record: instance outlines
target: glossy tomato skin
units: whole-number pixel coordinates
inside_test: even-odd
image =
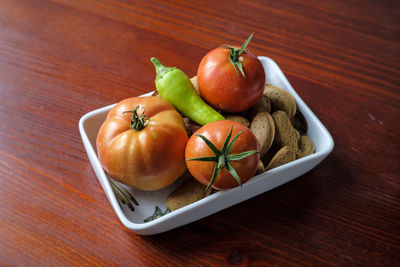
[[[259,145],[254,135],[249,129],[240,123],[228,120],[221,121],[218,121],[207,124],[199,129],[190,137],[185,150],[185,159],[187,160],[193,158],[214,156],[213,152],[201,138],[195,135],[196,134],[204,135],[207,138],[219,149],[221,149],[226,138],[232,126],[233,126],[232,139],[238,132],[243,131],[241,135],[238,138],[230,154],[236,154],[252,150],[256,150],[259,151]],[[254,176],[260,158],[258,153],[237,161],[231,161],[231,164],[236,171],[243,184]],[[216,162],[192,161],[186,161],[187,167],[192,176],[201,183],[205,185],[208,185],[212,177]],[[226,169],[222,169],[212,187],[218,190],[232,188],[240,185],[238,183],[234,178]]]
[[[204,100],[217,109],[227,112],[235,113],[245,111],[255,104],[261,97],[263,93],[265,82],[265,73],[262,65],[258,58],[249,51],[241,53],[242,64],[245,75],[245,78],[239,71],[239,77],[234,67],[230,62],[229,57],[229,49],[220,47],[212,50],[204,56],[199,65],[197,75],[197,80],[200,94]]]
[[[186,169],[184,154],[188,136],[181,115],[166,101],[158,97],[132,97],[124,100],[117,104],[109,113],[105,121],[100,128],[96,141],[98,157],[104,169],[110,176],[124,184],[141,190],[150,191],[157,190],[169,185],[182,175]],[[140,106],[138,114],[145,110],[145,114],[150,120],[146,127],[140,131],[130,130],[130,123],[131,113],[122,114],[125,111],[132,111],[136,106]]]

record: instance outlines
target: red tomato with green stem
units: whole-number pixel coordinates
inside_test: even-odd
[[[203,184],[216,189],[227,189],[241,185],[249,180],[255,173],[260,158],[259,153],[259,145],[253,133],[241,123],[226,120],[209,123],[199,129],[190,137],[186,147],[185,154],[186,164],[189,171],[196,180]]]
[[[265,73],[262,64],[258,58],[246,48],[253,35],[253,33],[246,41],[241,48],[229,46],[229,45],[219,47],[212,50],[204,56],[199,65],[197,75],[197,80],[200,94],[203,99],[215,108],[227,112],[238,113],[246,110],[253,106],[262,96],[265,84]]]

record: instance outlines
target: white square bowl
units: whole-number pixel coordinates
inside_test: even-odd
[[[259,57],[265,70],[267,82],[286,90],[295,98],[298,108],[307,120],[308,128],[307,136],[311,139],[315,146],[315,153],[255,176],[242,186],[227,190],[217,192],[205,198],[149,222],[144,222],[144,219],[152,215],[157,205],[163,211],[167,208],[165,202],[168,196],[176,187],[178,182],[158,191],[146,192],[126,187],[139,203],[133,212],[126,206],[119,203],[114,193],[96,154],[96,137],[99,129],[109,111],[115,104],[92,111],[84,115],[79,122],[79,128],[83,143],[98,179],[113,208],[123,225],[137,234],[150,235],[164,232],[200,219],[258,195],[299,177],[313,168],[318,164],[333,150],[334,144],[332,137],[324,126],[298,95],[292,87],[279,67],[272,59],[265,57]]]

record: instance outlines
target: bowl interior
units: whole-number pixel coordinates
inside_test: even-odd
[[[184,212],[189,209],[192,204],[183,208],[179,212],[173,212],[153,222],[145,223],[144,220],[155,212],[155,206],[158,206],[163,212],[167,208],[165,202],[167,196],[178,186],[179,181],[161,190],[150,192],[146,192],[126,187],[125,188],[132,193],[141,205],[135,207],[134,213],[125,205],[117,204],[114,193],[110,189],[109,184],[105,189],[104,185],[108,185],[108,181],[105,177],[103,169],[99,168],[96,169],[97,164],[94,168],[105,191],[115,211],[123,223],[131,229],[138,227],[143,228],[145,224],[154,226],[155,223],[162,223],[164,217],[171,217],[175,213],[179,216],[183,216]],[[316,149],[315,153],[309,157],[312,159],[316,159],[313,167],[328,154],[333,148],[333,141],[329,133],[318,119],[297,94],[288,81],[276,63],[272,60],[266,57],[259,57],[262,63],[266,73],[266,81],[271,84],[283,88],[293,95],[300,111],[302,112],[308,123],[308,130],[307,134],[314,144]],[[104,121],[109,111],[114,105],[112,105],[90,112],[82,117],[80,123],[81,132],[83,140],[87,137],[88,142],[85,146],[89,155],[89,159],[93,155],[91,161],[98,161],[96,151],[96,139],[99,128]],[[294,168],[299,167],[307,162],[307,157],[272,170],[275,175],[286,168]],[[219,195],[227,194],[221,191],[207,197],[217,201]],[[262,174],[250,179],[265,179]],[[199,202],[207,202],[204,199]],[[145,94],[150,95],[151,93]]]

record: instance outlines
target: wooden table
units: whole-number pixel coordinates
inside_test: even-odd
[[[0,0],[0,266],[85,266],[90,265],[121,266],[198,266],[325,265],[399,266],[400,260],[400,92],[400,5],[398,1],[188,1],[66,0],[44,1]],[[335,141],[334,152],[312,171],[285,185],[206,218],[171,231],[153,236],[139,236],[124,228],[113,211],[97,179],[85,153],[78,130],[78,121],[85,113],[126,98],[154,90],[154,69],[148,58],[155,56],[182,69],[190,76],[195,75],[198,64],[207,51],[225,43],[240,45],[254,31],[254,37],[249,47],[256,55],[268,56],[277,62],[299,94],[329,130]]]

